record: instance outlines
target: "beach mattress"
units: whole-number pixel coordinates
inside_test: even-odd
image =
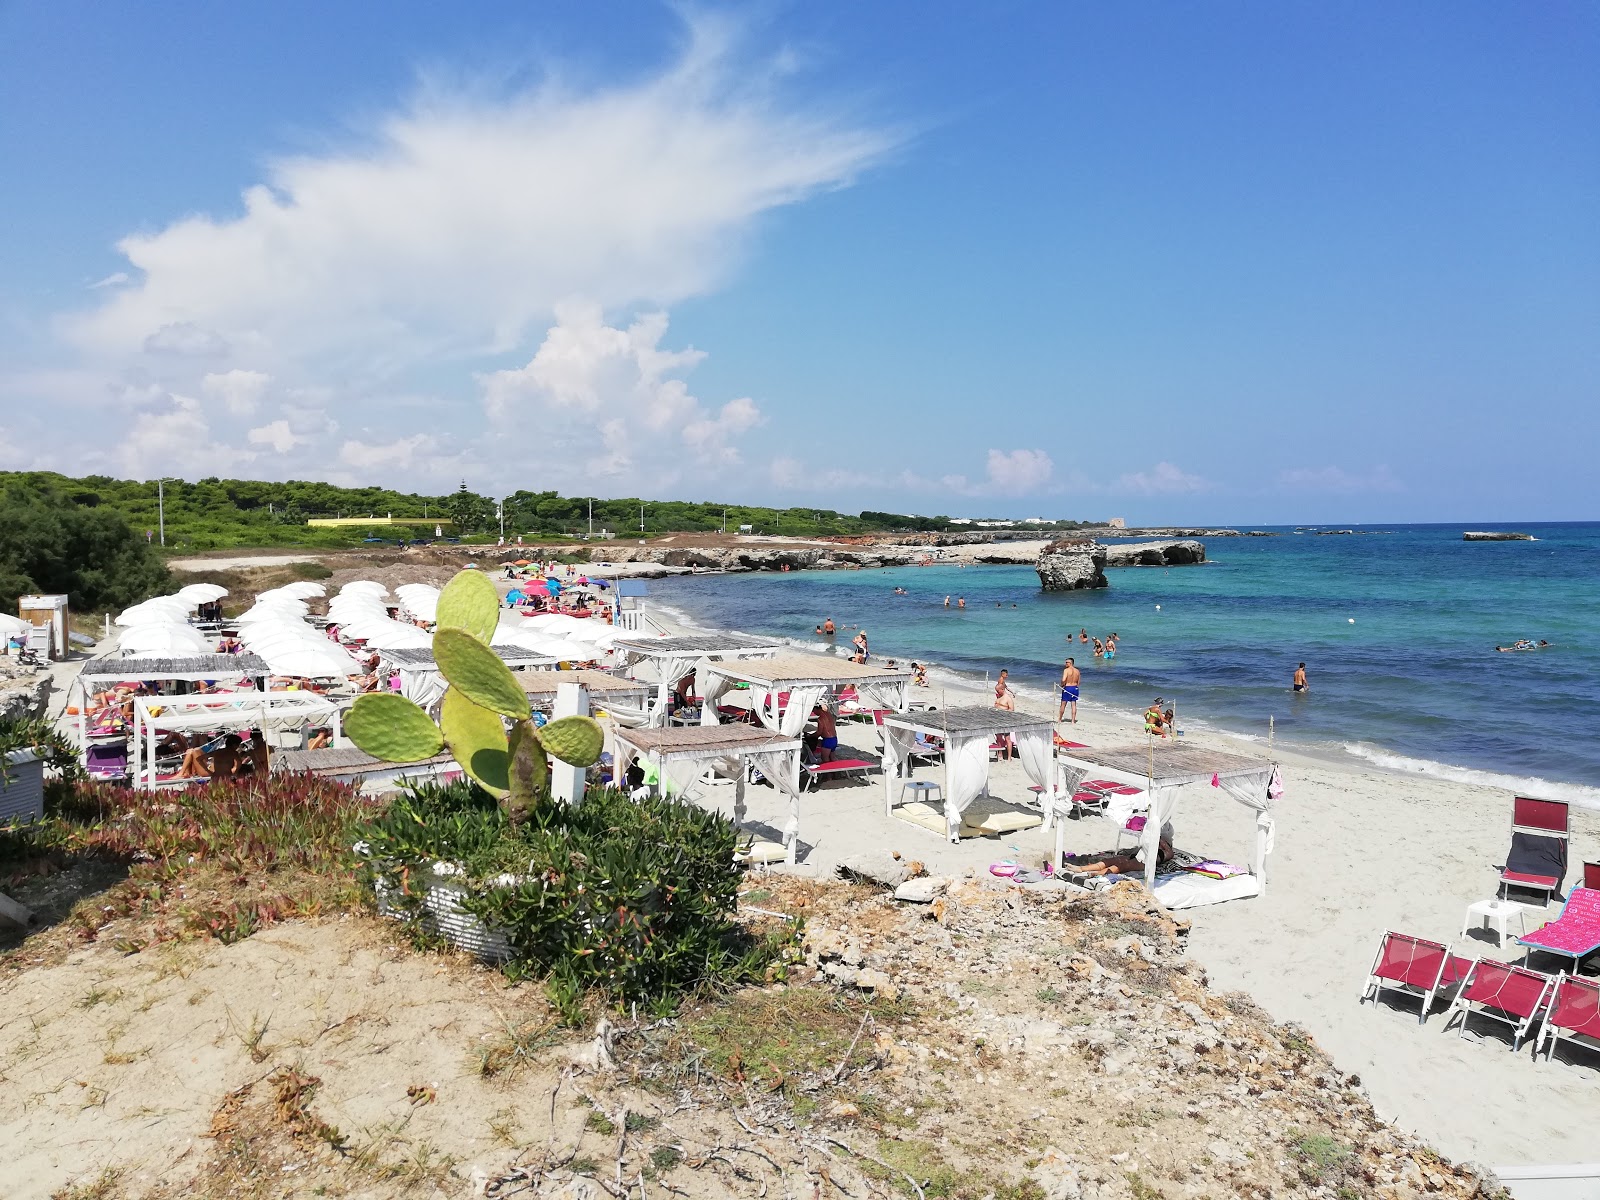
[[[980,797],[974,800],[963,814],[959,836],[963,838],[996,836],[1042,825],[1042,815],[995,800]],[[943,836],[946,832],[945,814],[942,805],[937,806],[918,801],[897,806],[894,810],[895,815]]]
[[[1192,908],[1255,896],[1260,893],[1260,882],[1255,876],[1246,874],[1220,880],[1184,871],[1166,875],[1158,875],[1155,880],[1154,895],[1169,910]]]

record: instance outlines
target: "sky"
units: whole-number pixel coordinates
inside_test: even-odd
[[[1600,8],[1588,3],[1192,4],[802,2],[689,6],[613,1],[110,5],[0,1],[0,468],[125,476],[303,478],[431,492],[537,490],[979,516],[1106,518],[1175,523],[1600,520]]]

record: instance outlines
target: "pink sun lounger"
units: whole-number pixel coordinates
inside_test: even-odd
[[[1565,975],[1558,978],[1545,1020],[1542,1045],[1548,1056],[1553,1056],[1556,1040],[1571,1040],[1595,1050],[1600,1050],[1600,980]]]
[[[1600,890],[1588,887],[1573,887],[1562,909],[1555,920],[1520,938],[1519,942],[1530,949],[1570,957],[1575,971],[1586,956],[1600,949]]]
[[[1425,1022],[1437,993],[1464,979],[1472,961],[1451,954],[1447,945],[1391,931],[1385,933],[1358,1002],[1376,998],[1381,990],[1388,989],[1423,998],[1418,1023]]]
[[[1463,1035],[1471,1015],[1482,1015],[1511,1025],[1514,1031],[1512,1048],[1514,1052],[1543,1012],[1556,985],[1558,979],[1525,968],[1480,958],[1472,964],[1453,1005],[1452,1018],[1457,1011],[1462,1016],[1457,1036]]]

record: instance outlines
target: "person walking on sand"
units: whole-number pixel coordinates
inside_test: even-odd
[[[1081,672],[1075,665],[1075,660],[1069,657],[1065,662],[1061,678],[1060,703],[1057,722],[1068,719],[1069,708],[1071,723],[1077,723],[1077,707],[1080,691]]]
[[[1299,693],[1308,691],[1308,685],[1306,671],[1306,663],[1300,662],[1293,676],[1293,691]]]

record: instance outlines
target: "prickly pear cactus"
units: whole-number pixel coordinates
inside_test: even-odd
[[[462,571],[441,592],[433,641],[434,658],[449,685],[444,697],[438,727],[413,702],[392,694],[365,695],[358,699],[345,720],[345,730],[357,747],[384,761],[407,762],[433,756],[446,744],[463,770],[500,800],[514,820],[549,792],[549,756],[581,768],[594,764],[602,752],[604,737],[601,727],[590,716],[566,716],[537,729],[531,719],[528,698],[514,675],[494,653],[490,644],[498,623],[499,601],[493,583],[479,571]]]

